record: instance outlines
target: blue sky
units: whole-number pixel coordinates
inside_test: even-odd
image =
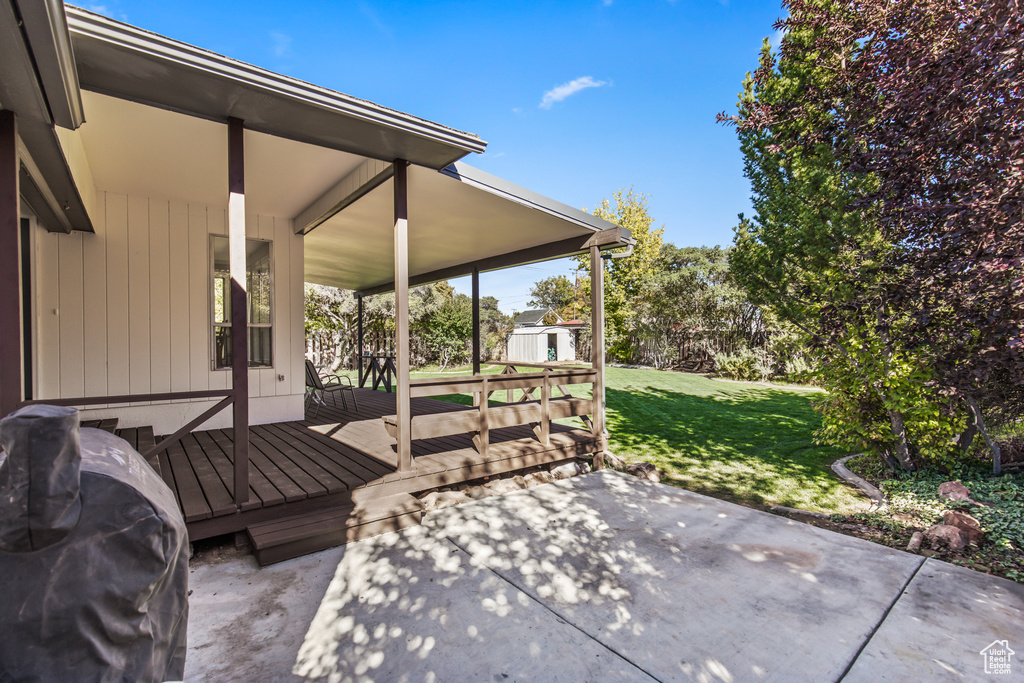
[[[665,239],[681,246],[729,244],[738,212],[750,213],[749,191],[734,131],[714,122],[716,112],[733,111],[744,73],[755,68],[759,47],[781,13],[778,0],[637,0],[446,2],[250,2],[177,0],[173,3],[111,0],[83,6],[104,15],[269,69],[480,135],[489,145],[485,155],[471,155],[466,162],[572,206],[590,209],[622,187],[648,195],[655,224],[665,226]],[[570,271],[564,260],[482,275],[482,294],[496,296],[505,312],[526,309],[530,284],[544,277]],[[468,291],[468,280],[453,282],[460,291]]]

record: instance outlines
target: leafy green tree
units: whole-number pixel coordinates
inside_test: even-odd
[[[649,213],[649,200],[647,195],[637,194],[631,189],[615,191],[614,204],[604,199],[592,214],[630,230],[636,242],[633,253],[627,258],[617,259],[608,259],[605,281],[605,306],[607,349],[609,354],[625,361],[632,360],[637,350],[635,340],[631,333],[637,316],[636,302],[656,270],[662,243],[664,228],[652,229],[653,219]],[[583,283],[582,292],[588,303],[585,310],[589,311],[590,281],[590,255],[581,255],[576,259],[587,276]]]
[[[926,414],[943,423],[928,434],[946,433],[960,420],[947,401],[924,392],[929,359],[900,345],[900,330],[907,325],[907,317],[890,295],[892,283],[899,275],[890,265],[891,245],[880,228],[875,207],[862,201],[877,188],[876,177],[851,168],[847,133],[842,126],[843,115],[832,100],[807,99],[806,94],[829,90],[851,69],[860,46],[857,35],[835,36],[821,23],[796,21],[789,27],[778,61],[765,40],[757,73],[746,78],[737,117],[719,117],[736,123],[756,213],[752,221],[742,218],[736,232],[736,247],[729,261],[734,275],[749,293],[752,302],[768,307],[780,318],[803,330],[821,365],[819,375],[838,398],[821,404],[828,426],[821,434],[835,443],[853,444],[879,452],[891,464],[914,470],[914,454],[928,455],[924,437],[911,441],[918,425],[907,428],[907,413]],[[808,8],[837,6],[837,2],[791,3],[793,17],[803,17]],[[863,426],[885,424],[885,431]]]
[[[492,296],[480,298],[481,354],[484,359],[499,360],[507,350],[507,340],[513,329],[513,318],[502,313],[498,307],[498,300]]]
[[[428,347],[432,351],[440,366],[441,371],[445,370],[449,364],[458,363],[466,357],[472,332],[472,320],[471,299],[465,295],[457,294],[445,300],[437,310],[432,313],[424,323],[424,338]]]
[[[530,290],[531,299],[528,305],[533,307],[553,310],[564,319],[570,319],[572,315],[572,309],[577,297],[576,286],[567,276],[561,274],[537,281]]]

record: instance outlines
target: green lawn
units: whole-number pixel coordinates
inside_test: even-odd
[[[734,501],[763,505],[781,505],[819,511],[847,513],[864,510],[867,501],[856,490],[842,483],[830,470],[830,464],[844,453],[813,444],[812,434],[820,420],[809,404],[818,391],[801,387],[760,385],[714,381],[698,375],[642,369],[606,368],[609,441],[610,450],[628,461],[650,461],[665,473],[664,483]],[[589,395],[590,385],[576,385],[571,388],[575,394]],[[462,404],[472,404],[469,395],[444,398]],[[440,376],[435,373],[413,372],[412,377]],[[501,369],[496,366],[483,367],[488,375]],[[450,373],[469,372],[468,368],[456,368]]]
[[[864,496],[838,479],[830,470],[830,464],[844,453],[813,444],[812,433],[819,424],[819,416],[811,409],[810,400],[821,393],[803,388],[714,381],[698,375],[661,371],[608,368],[606,394],[608,406],[609,449],[628,460],[647,460],[667,474],[663,482],[723,498],[762,505],[780,505],[827,512],[854,512],[866,507]]]

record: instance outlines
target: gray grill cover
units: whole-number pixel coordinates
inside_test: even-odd
[[[187,618],[188,544],[185,524],[172,493],[148,464],[122,439],[99,429],[78,429],[78,410],[39,405],[22,408],[0,422],[0,494],[0,681],[150,681],[181,680],[184,668]]]

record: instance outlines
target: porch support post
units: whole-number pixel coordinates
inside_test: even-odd
[[[594,411],[592,423],[593,434],[598,440],[598,450],[594,458],[594,470],[603,469],[606,445],[605,430],[605,393],[604,368],[605,362],[604,309],[604,281],[603,262],[598,245],[590,246],[591,274],[591,309],[592,331],[592,367],[595,372],[595,378],[593,386],[593,401]]]
[[[480,374],[481,370],[480,363],[480,303],[479,280],[479,270],[474,268],[472,274],[472,328],[473,332],[472,341],[472,363],[474,375]]]
[[[409,471],[412,467],[411,434],[410,373],[409,369],[410,355],[409,312],[408,296],[409,290],[408,245],[408,162],[397,158],[394,163],[394,246],[396,341],[396,403],[398,471]]]
[[[248,362],[246,268],[243,120],[232,117],[228,119],[228,182],[229,188],[228,211],[229,261],[231,285],[232,384],[233,396],[233,496],[235,504],[240,505],[248,501],[249,491],[248,372]]]
[[[361,389],[364,385],[363,369],[364,357],[364,337],[363,314],[363,297],[357,294],[357,374],[358,384]]]
[[[20,231],[19,169],[20,165],[17,147],[17,124],[15,112],[7,110],[0,110],[0,292],[4,293],[0,300],[0,418],[17,409],[22,397],[23,382],[22,343],[20,255],[19,241]]]

